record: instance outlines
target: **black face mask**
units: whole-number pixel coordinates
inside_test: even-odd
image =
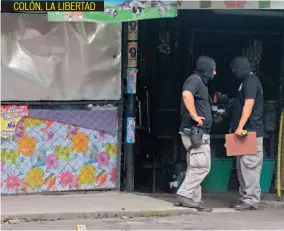
[[[252,71],[250,65],[250,64],[247,58],[243,57],[235,57],[231,63],[231,67],[234,75],[241,81],[243,81],[245,77],[249,76],[249,75]]]
[[[214,73],[213,73],[216,68],[216,64],[214,60],[211,58],[206,56],[202,56],[198,58],[196,66],[196,73],[200,75],[204,80],[207,83],[214,78]]]

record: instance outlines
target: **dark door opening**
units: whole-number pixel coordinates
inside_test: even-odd
[[[181,91],[183,83],[194,69],[196,59],[201,55],[211,56],[217,62],[217,75],[210,85],[210,92],[222,92],[231,98],[235,96],[239,83],[232,75],[229,65],[234,56],[247,55],[252,63],[263,85],[265,100],[272,100],[279,103],[279,85],[282,51],[282,21],[274,17],[242,16],[216,14],[212,11],[203,11],[199,10],[180,12],[178,17],[174,19],[165,19],[141,21],[139,25],[139,44],[140,58],[139,75],[137,89],[137,98],[139,105],[137,116],[138,126],[137,135],[135,185],[138,190],[147,189],[169,191],[169,174],[173,165],[178,165],[185,162],[185,151],[181,143],[178,131],[180,120],[180,110]],[[213,157],[224,157],[223,135],[228,132],[229,125],[228,118],[217,125],[213,125],[212,131],[213,147],[211,151]],[[267,156],[275,156],[276,138],[277,133],[269,134],[265,143]],[[232,172],[231,188],[237,188],[236,176]]]

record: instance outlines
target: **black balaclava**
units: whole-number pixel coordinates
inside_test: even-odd
[[[235,76],[241,81],[243,81],[252,71],[250,64],[247,58],[243,57],[237,57],[233,59],[231,63],[231,67]]]
[[[216,64],[214,60],[211,58],[207,56],[200,56],[197,61],[196,66],[196,71],[195,71],[198,75],[202,77],[203,81],[207,84],[208,84],[208,82],[214,78],[214,76],[213,72],[216,68]]]

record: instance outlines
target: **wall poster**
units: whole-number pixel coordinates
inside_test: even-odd
[[[130,42],[128,43],[127,52],[128,56],[127,65],[129,67],[137,67],[137,42]]]
[[[127,71],[127,78],[126,76],[127,82],[126,93],[129,94],[136,94],[136,87],[137,75],[138,69],[136,68],[128,68]]]
[[[127,121],[126,126],[127,130],[126,131],[126,143],[131,144],[135,143],[135,118],[133,117],[128,117],[126,123]]]
[[[128,23],[128,41],[136,41],[138,38],[138,21],[132,21]]]

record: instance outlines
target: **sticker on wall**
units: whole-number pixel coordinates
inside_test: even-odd
[[[127,80],[126,93],[129,94],[136,94],[136,85],[137,75],[138,69],[136,68],[128,68],[127,71],[127,77],[126,75]]]
[[[181,9],[214,9],[218,10],[223,9],[275,9],[279,10],[280,9],[284,9],[284,1],[274,0],[250,0],[252,1],[244,0],[226,0],[222,1],[204,0],[191,1],[181,0],[182,1],[177,1],[178,8]]]
[[[131,42],[129,43],[128,44],[128,67],[137,67],[137,42]]]
[[[246,1],[244,0],[237,0],[233,1],[229,0],[230,1],[224,1],[224,5],[225,3],[226,8],[233,9],[235,8],[240,9],[245,8]]]
[[[126,138],[126,143],[131,144],[135,143],[135,118],[133,117],[128,117],[127,119],[127,123]]]
[[[211,8],[212,6],[211,0],[200,0],[200,8]]]
[[[138,22],[136,21],[132,21],[128,23],[128,40],[135,41],[133,40],[137,40],[138,34]]]
[[[259,0],[259,7],[260,9],[265,8],[270,8],[270,0]]]
[[[13,136],[14,133],[18,122],[20,121],[22,117],[28,116],[28,107],[26,106],[21,106],[13,105],[3,106],[2,104],[1,109],[1,137],[6,138]]]

